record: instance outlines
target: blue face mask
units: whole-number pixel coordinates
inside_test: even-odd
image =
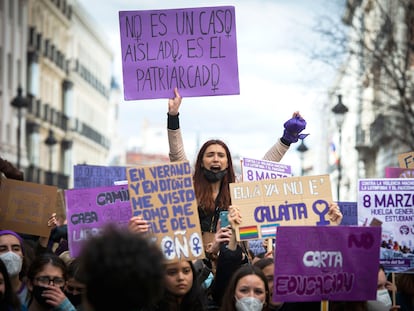
[[[214,278],[214,275],[210,272],[208,276],[204,281],[203,284],[203,288],[209,288],[211,285]]]
[[[263,302],[261,302],[258,298],[252,297],[248,296],[250,297],[244,297],[240,299],[235,298],[236,302],[235,307],[237,311],[261,311],[263,308]]]

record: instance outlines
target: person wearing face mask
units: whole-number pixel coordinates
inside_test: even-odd
[[[377,298],[378,299],[376,300],[381,302],[386,306],[390,308],[392,305],[392,301],[390,296],[389,291],[393,291],[396,292],[396,287],[393,283],[388,281],[386,276],[385,273],[384,268],[381,264],[379,267],[378,274]]]
[[[195,193],[198,204],[198,210],[205,248],[214,238],[219,217],[220,211],[228,209],[231,203],[229,184],[236,181],[236,177],[233,167],[231,154],[226,144],[223,141],[216,139],[205,142],[199,151],[194,169],[193,181]],[[179,109],[182,99],[180,96],[177,87],[174,90],[174,98],[170,98],[168,102],[168,117],[167,121],[169,148],[169,156],[171,162],[180,161],[187,161],[184,149],[179,122]],[[290,120],[284,124],[285,129],[283,135],[265,155],[262,159],[272,161],[279,162],[287,151],[290,145],[307,136],[306,134],[299,134],[306,128],[306,121],[300,116],[299,112],[295,112]]]
[[[21,279],[20,273],[24,264],[23,247],[23,239],[16,232],[9,230],[0,230],[0,258],[4,263],[7,269],[11,284],[14,291],[18,296],[21,303],[24,304],[27,298],[28,292],[26,285]]]
[[[258,268],[249,264],[241,266],[238,270],[237,269],[230,280],[226,291],[223,297],[223,301],[219,311],[256,311],[267,310],[267,306],[269,305],[269,289],[267,280],[262,271]]]
[[[45,253],[36,257],[31,264],[29,268],[27,278],[28,276],[27,284],[30,294],[30,298],[27,305],[27,309],[30,311],[46,311],[50,310],[57,311],[76,311],[76,309],[65,295],[63,290],[66,282],[66,266],[63,260],[53,253]]]
[[[75,307],[77,311],[82,311],[82,294],[84,291],[86,286],[81,280],[80,264],[80,260],[77,258],[73,258],[67,265],[67,281],[64,288],[64,292],[67,297]]]
[[[17,295],[13,290],[8,273],[7,268],[1,259],[0,262],[0,311],[25,311],[27,310],[24,305],[21,304]]]

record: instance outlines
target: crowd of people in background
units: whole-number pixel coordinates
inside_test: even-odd
[[[406,254],[414,254],[414,248],[412,249],[405,245],[401,245],[397,242],[399,241],[393,241],[392,239],[388,239],[388,241],[384,240],[381,243],[381,248],[391,249],[392,250]]]
[[[158,311],[164,310],[200,311],[209,310],[232,311],[268,311],[321,310],[321,302],[282,303],[272,300],[274,271],[275,267],[273,258],[272,243],[263,243],[260,251],[252,252],[247,242],[237,242],[234,227],[243,222],[238,206],[232,206],[228,184],[237,180],[233,167],[231,154],[226,144],[220,140],[209,140],[201,147],[194,166],[194,188],[198,205],[198,211],[206,254],[205,259],[167,262],[159,248],[154,245],[148,235],[149,224],[140,217],[131,217],[127,229],[108,225],[101,235],[90,238],[85,244],[79,257],[70,258],[64,215],[52,214],[47,225],[52,229],[49,238],[22,235],[6,228],[0,228],[0,310],[25,310],[34,311],[49,310],[66,311],[81,310],[90,311],[123,310]],[[414,274],[398,274],[395,284],[388,280],[381,266],[378,275],[378,293],[376,301],[332,302],[329,308],[334,311],[351,310],[393,310],[414,311]],[[290,145],[307,136],[301,132],[306,128],[306,121],[297,112],[284,124],[284,134],[265,155],[264,160],[280,161]],[[168,103],[168,133],[171,161],[186,160],[179,121],[179,109],[182,100],[176,88],[174,96]],[[0,158],[0,171],[8,178],[23,180],[23,175],[9,163]],[[336,203],[330,203],[328,217],[333,224],[340,224],[343,217]],[[229,226],[222,226],[219,215],[222,210],[228,211]],[[392,301],[392,292],[396,293],[396,301]]]

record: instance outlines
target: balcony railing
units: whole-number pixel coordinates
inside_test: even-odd
[[[33,165],[32,165],[27,168],[27,172],[25,174],[25,180],[27,181],[41,184],[57,186],[60,189],[68,189],[69,185],[69,176],[59,173],[47,171]]]

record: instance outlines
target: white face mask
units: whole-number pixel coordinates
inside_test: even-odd
[[[387,307],[391,307],[392,303],[390,296],[387,289],[383,289],[381,290],[377,290],[377,298],[376,300],[381,302],[387,306]]]
[[[7,269],[7,271],[10,277],[16,276],[20,273],[22,266],[22,258],[17,254],[11,251],[10,251],[0,255],[0,258],[4,263]]]
[[[235,307],[237,311],[261,311],[263,307],[263,302],[261,302],[258,298],[252,297],[248,296],[250,297],[244,297],[240,299],[235,298],[236,302]]]

